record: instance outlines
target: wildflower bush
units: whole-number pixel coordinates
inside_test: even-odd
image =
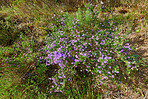
[[[117,27],[114,26],[114,21],[113,23],[112,19],[107,19],[102,22],[98,19],[95,17],[100,13],[96,10],[91,10],[91,5],[86,3],[85,7],[88,8],[84,11],[81,11],[79,8],[75,15],[69,14],[67,13],[63,15],[61,19],[57,19],[58,24],[60,24],[60,26],[54,25],[52,27],[53,31],[56,31],[51,34],[51,36],[46,38],[46,46],[39,50],[43,53],[45,54],[39,58],[38,57],[39,61],[45,61],[44,65],[42,65],[50,68],[52,66],[58,66],[58,70],[57,70],[55,75],[51,77],[49,77],[49,80],[51,80],[53,84],[51,89],[50,92],[60,92],[64,91],[66,92],[68,84],[70,84],[70,82],[73,82],[76,77],[80,77],[82,83],[86,77],[90,77],[94,87],[97,87],[95,86],[101,84],[106,80],[111,80],[118,76],[118,74],[128,75],[130,74],[132,70],[137,70],[138,66],[135,60],[134,56],[128,54],[130,50],[131,52],[132,48],[125,40],[125,36],[119,35],[120,30],[119,32],[117,28]],[[123,71],[122,68],[127,68]]]

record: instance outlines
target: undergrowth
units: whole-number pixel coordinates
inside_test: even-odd
[[[0,47],[0,58],[3,59],[3,64],[0,64],[6,66],[2,68],[3,71],[8,72],[8,75],[4,75],[3,77],[0,77],[1,81],[0,88],[0,96],[5,99],[9,97],[16,99],[19,98],[26,99],[30,98],[40,99],[55,98],[54,95],[56,96],[56,99],[63,97],[71,99],[84,98],[102,98],[99,91],[99,87],[105,84],[106,81],[122,83],[123,79],[129,80],[133,77],[133,73],[140,71],[140,66],[147,66],[144,64],[140,64],[143,63],[137,60],[139,60],[137,55],[131,55],[130,52],[134,50],[134,47],[130,46],[129,42],[126,38],[126,34],[124,35],[120,35],[120,30],[118,26],[116,26],[118,22],[114,22],[114,17],[112,18],[103,20],[103,21],[96,18],[100,12],[100,9],[92,9],[95,7],[93,5],[84,3],[85,9],[81,10],[79,7],[78,10],[75,14],[71,14],[67,13],[59,15],[59,17],[53,15],[54,23],[49,22],[50,26],[45,29],[51,31],[51,34],[46,36],[45,43],[44,45],[40,47],[36,53],[35,48],[35,41],[32,39],[25,36],[22,32],[18,33],[14,30],[14,35],[9,36],[17,36],[17,42],[10,43],[11,47]],[[7,22],[7,20],[2,20],[0,26],[4,30],[1,34],[5,45],[9,40],[3,38],[3,37],[8,36],[10,30],[11,30],[16,26],[12,25]],[[14,79],[10,76],[12,71],[14,76],[18,79]],[[6,80],[6,76],[11,77]],[[5,25],[7,27],[2,27]],[[16,83],[18,80],[18,84]],[[122,22],[119,23],[122,24]]]

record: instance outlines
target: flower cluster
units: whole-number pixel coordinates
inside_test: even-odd
[[[123,42],[121,36],[115,31],[118,29],[113,28],[110,24],[111,20],[107,20],[103,23],[99,23],[99,20],[95,18],[96,17],[89,13],[91,13],[89,9],[85,12],[84,16],[80,10],[79,10],[75,17],[71,15],[67,16],[61,20],[64,25],[62,28],[60,28],[54,33],[49,37],[46,40],[47,45],[43,48],[47,55],[44,59],[46,60],[46,66],[50,66],[56,64],[60,67],[60,68],[57,73],[53,78],[48,78],[54,83],[53,87],[57,89],[53,91],[62,91],[62,89],[66,85],[64,85],[66,81],[71,81],[72,76],[74,76],[78,71],[74,68],[78,67],[82,67],[81,64],[85,67],[80,70],[81,72],[86,71],[91,71],[92,76],[98,77],[100,81],[99,84],[100,84],[105,80],[114,78],[114,74],[118,74],[120,70],[118,65],[120,65],[121,64],[116,64],[118,60],[118,59],[122,57],[122,55],[127,55],[128,53],[131,49],[128,43],[127,43],[123,45]],[[97,27],[95,29],[91,23],[84,23],[90,19]],[[126,61],[127,66],[131,66],[129,61]],[[102,26],[106,28],[107,29],[101,29]],[[121,61],[122,61],[126,60],[122,58]],[[87,15],[90,14],[89,16]],[[96,83],[98,82],[97,80]]]

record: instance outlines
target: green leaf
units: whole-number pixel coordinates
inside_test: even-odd
[[[140,30],[136,30],[137,33],[141,31]]]
[[[79,61],[78,61],[75,63],[76,67],[79,63]]]

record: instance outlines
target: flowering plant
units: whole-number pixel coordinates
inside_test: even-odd
[[[62,25],[58,28],[53,28],[56,29],[54,33],[52,33],[52,35],[46,39],[46,46],[42,49],[46,54],[46,56],[42,58],[46,61],[46,65],[44,66],[49,66],[49,67],[53,65],[59,66],[59,68],[55,76],[48,78],[54,83],[53,88],[55,92],[61,91],[65,89],[65,84],[68,82],[72,82],[74,77],[74,76],[78,75],[82,77],[81,78],[89,76],[93,76],[92,82],[95,82],[92,84],[102,84],[103,81],[109,79],[113,79],[116,75],[122,71],[120,67],[124,65],[127,69],[125,74],[130,74],[130,73],[132,69],[130,68],[134,68],[137,69],[135,65],[135,61],[133,61],[127,60],[131,57],[127,54],[131,49],[129,43],[125,43],[124,39],[125,38],[118,34],[119,32],[117,28],[113,27],[112,20],[105,20],[104,22],[100,22],[99,20],[95,18],[95,14],[99,13],[96,11],[91,11],[88,6],[87,11],[81,11],[80,9],[76,12],[76,16],[67,14],[66,13],[60,21],[63,25]]]

